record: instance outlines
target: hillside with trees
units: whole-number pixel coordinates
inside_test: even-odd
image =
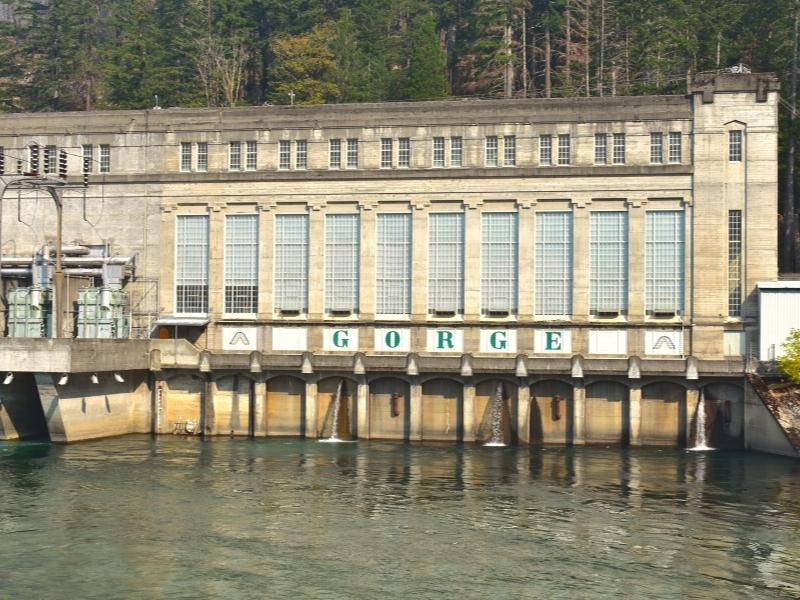
[[[795,174],[796,122],[794,116],[800,0],[396,0],[389,2],[374,0],[7,0],[14,17],[0,25],[0,98],[5,111],[50,111],[153,107],[156,95],[161,106],[233,106],[237,105],[418,100],[454,97],[552,97],[684,93],[688,73],[720,69],[742,62],[754,71],[776,71],[782,78],[782,118],[781,265],[784,271],[800,271]]]

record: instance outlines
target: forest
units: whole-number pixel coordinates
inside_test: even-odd
[[[0,25],[0,111],[47,111],[161,107],[422,100],[453,97],[518,98],[685,93],[688,74],[743,64],[754,72],[775,71],[782,80],[780,258],[783,271],[800,271],[800,245],[797,222],[795,101],[800,0],[394,0],[390,2],[375,0],[5,0],[5,19]]]

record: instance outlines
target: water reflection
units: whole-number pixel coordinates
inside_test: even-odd
[[[376,441],[353,444],[321,444],[289,439],[203,441],[195,439],[131,437],[63,447],[22,443],[0,446],[0,562],[0,593],[15,598],[197,597],[254,598],[498,597],[635,598],[774,598],[800,595],[800,466],[788,459],[743,454],[595,448],[489,448],[467,445],[411,445]]]

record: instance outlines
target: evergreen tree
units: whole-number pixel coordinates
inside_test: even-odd
[[[426,14],[417,17],[414,21],[412,35],[412,48],[408,74],[407,95],[408,99],[429,99],[442,98],[449,95],[449,85],[446,75],[446,56],[441,47],[435,21],[432,15]]]

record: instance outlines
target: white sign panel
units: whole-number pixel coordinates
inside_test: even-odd
[[[223,350],[230,351],[239,351],[246,352],[257,350],[257,341],[258,327],[222,327]]]
[[[627,330],[622,330],[603,329],[601,330],[589,330],[589,353],[594,354],[617,355],[623,355],[627,353]]]
[[[534,351],[538,353],[571,353],[571,330],[555,329],[538,329],[534,331]]]
[[[410,329],[376,328],[374,331],[374,349],[378,352],[410,352]]]
[[[438,328],[427,330],[427,352],[438,352],[463,353],[463,331],[458,329],[451,329]]]
[[[299,327],[272,327],[272,349],[276,351],[307,351],[307,329]]]
[[[353,352],[358,350],[358,342],[359,330],[356,328],[328,328],[323,331],[323,350],[328,351],[349,351]]]
[[[510,329],[482,329],[480,332],[480,351],[483,353],[517,353],[517,331]]]
[[[645,353],[651,355],[682,355],[682,332],[679,330],[646,330],[645,335]]]

